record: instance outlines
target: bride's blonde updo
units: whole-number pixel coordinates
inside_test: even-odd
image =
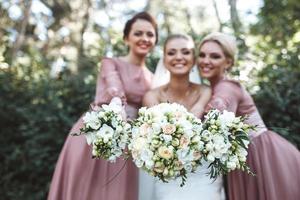
[[[232,59],[232,65],[234,65],[235,58],[237,53],[237,46],[235,38],[233,36],[219,32],[214,32],[205,36],[200,43],[198,47],[198,50],[201,50],[200,49],[204,43],[211,41],[215,42],[220,45],[224,53],[227,58]]]
[[[170,35],[166,38],[166,39],[164,43],[163,50],[164,53],[166,53],[166,47],[168,43],[169,42],[174,39],[184,39],[188,41],[189,43],[190,48],[193,50],[193,54],[194,52],[195,45],[193,40],[192,37],[188,36],[190,35],[182,34],[172,34]]]

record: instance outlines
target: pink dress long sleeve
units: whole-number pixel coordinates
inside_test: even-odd
[[[213,94],[211,99],[206,109],[216,108],[222,110],[228,110],[236,113],[237,116],[249,115],[247,123],[259,126],[255,129],[257,130],[250,133],[251,141],[248,152],[247,163],[256,176],[252,176],[242,171],[236,170],[228,174],[227,178],[228,196],[230,200],[300,200],[300,153],[292,144],[277,134],[267,129],[250,95],[238,82],[227,80],[221,80],[212,86]]]
[[[91,158],[91,147],[87,145],[86,140],[84,136],[68,136],[59,157],[52,180],[48,196],[48,200],[137,200],[138,196],[138,170],[131,160],[125,161],[119,158],[116,163],[110,163],[104,160]],[[102,65],[98,78],[97,83],[95,100],[91,105],[100,105],[105,103],[109,103],[112,98],[116,96],[120,97],[125,105],[125,110],[128,118],[135,118],[137,114],[137,110],[141,107],[142,99],[143,95],[149,90],[152,77],[152,73],[148,69],[127,63],[118,58],[103,58]],[[81,117],[72,128],[70,132],[78,132],[84,124]]]

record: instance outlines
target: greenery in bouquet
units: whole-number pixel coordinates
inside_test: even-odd
[[[181,177],[181,186],[183,186],[186,180],[187,173],[194,172],[199,165],[201,165],[201,151],[203,150],[204,144],[201,140],[200,134],[202,130],[202,124],[200,120],[190,113],[181,105],[174,103],[162,103],[147,109],[144,107],[139,110],[138,117],[132,124],[132,132],[128,148],[137,167],[141,168],[153,176],[156,177],[165,182]]]
[[[203,129],[201,135],[202,140],[204,143],[204,149],[202,152],[204,159],[209,162],[209,174],[211,178],[215,179],[218,175],[226,174],[231,171],[235,169],[239,169],[247,172],[253,175],[249,168],[246,164],[246,159],[248,147],[250,141],[249,134],[250,131],[255,129],[255,127],[245,123],[246,117],[236,117],[233,112],[229,112],[225,110],[222,112],[216,109],[212,109],[205,115],[203,123]]]
[[[84,115],[83,120],[84,126],[80,130],[80,134],[85,135],[87,143],[92,146],[92,158],[100,158],[115,162],[115,160],[123,154],[128,142],[131,125],[123,120],[122,113],[122,106],[120,98],[114,98],[109,105],[104,104],[100,107],[92,110],[88,112]]]

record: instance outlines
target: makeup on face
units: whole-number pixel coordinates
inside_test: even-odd
[[[155,44],[156,37],[155,32],[155,30],[151,23],[145,20],[136,20],[138,21],[134,22],[132,26],[128,37],[125,41],[128,46],[129,46],[130,50],[139,55],[145,55],[151,51]]]
[[[188,74],[194,64],[194,57],[193,44],[189,41],[183,38],[175,38],[167,42],[165,49],[164,62],[164,63],[166,67],[171,73],[178,74]]]
[[[224,74],[227,68],[231,66],[231,64],[230,59],[227,58],[224,53],[222,48],[221,47],[218,43],[212,41],[208,41],[203,44],[200,48],[197,60],[197,64],[199,68],[200,72],[200,73],[203,78],[212,79],[224,76]]]

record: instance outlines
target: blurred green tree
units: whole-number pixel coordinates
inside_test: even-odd
[[[257,83],[260,88],[254,97],[263,116],[268,126],[275,131],[281,134],[300,148],[300,72],[299,62],[300,58],[300,5],[298,1],[294,0],[287,0],[283,1],[277,0],[264,0],[264,4],[259,13],[258,18],[258,22],[251,27],[251,33],[257,37],[257,41],[255,46],[253,46],[253,54],[256,60],[262,63],[262,70],[256,71]]]

